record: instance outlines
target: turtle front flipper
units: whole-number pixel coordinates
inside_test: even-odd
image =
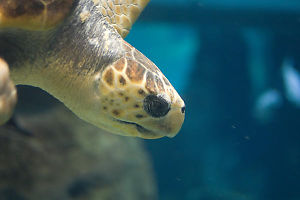
[[[139,16],[150,0],[129,0],[125,1],[117,0],[93,0],[93,1],[101,12],[102,14],[108,22],[109,23],[114,27],[123,38],[125,38],[129,32],[131,28],[131,27]]]
[[[7,120],[8,121],[12,114],[16,103],[17,98],[17,94],[16,89],[14,84],[11,80],[9,74],[9,68],[7,64],[4,60],[0,58],[0,125],[4,124]]]

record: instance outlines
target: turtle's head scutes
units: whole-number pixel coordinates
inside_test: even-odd
[[[94,124],[120,135],[133,136],[150,139],[159,138],[164,136],[173,137],[177,134],[181,127],[184,120],[185,110],[185,106],[183,101],[169,82],[157,67],[141,53],[127,43],[124,43],[125,55],[105,68],[98,77],[95,76],[95,86],[96,91],[99,95],[100,107],[98,111],[101,115],[101,122],[94,122]]]

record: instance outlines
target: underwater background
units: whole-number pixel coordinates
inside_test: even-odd
[[[176,137],[144,141],[149,152],[154,166],[155,176],[158,187],[158,199],[167,200],[272,200],[300,200],[300,1],[288,0],[152,0],[135,25],[126,40],[142,52],[158,66],[185,100],[186,106],[186,119],[182,129]]]

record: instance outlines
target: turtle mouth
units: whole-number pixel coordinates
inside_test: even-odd
[[[113,119],[116,121],[123,124],[126,124],[135,126],[137,130],[141,133],[151,133],[153,132],[136,123],[132,122],[125,121],[118,119]]]

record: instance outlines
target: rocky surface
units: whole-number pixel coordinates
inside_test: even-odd
[[[60,104],[42,112],[29,115],[27,114],[17,115],[16,120],[19,128],[10,124],[0,127],[0,199],[3,200],[54,200],[67,200],[71,199],[88,200],[116,200],[120,199],[125,200],[153,200],[157,199],[156,192],[156,187],[151,163],[143,147],[142,141],[138,139],[123,137],[106,133],[80,120]]]

